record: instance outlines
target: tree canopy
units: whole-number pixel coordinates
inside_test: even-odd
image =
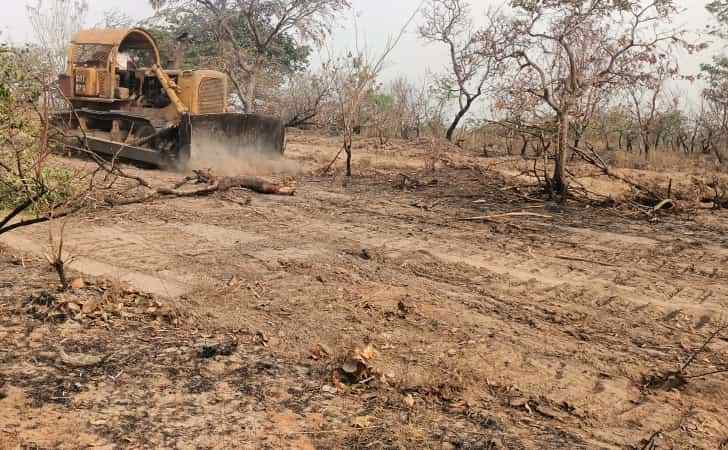
[[[216,25],[217,21],[207,8],[197,3],[192,3],[182,7],[166,7],[157,11],[154,16],[144,21],[141,25],[153,34],[160,46],[163,59],[172,59],[175,42],[179,36],[189,36],[189,44],[185,51],[184,68],[194,68],[208,65],[220,55],[219,29]],[[308,45],[299,43],[291,33],[281,33],[265,52],[266,59],[274,63],[281,72],[290,73],[302,71],[308,66],[311,49]],[[229,24],[234,36],[233,45],[238,48],[252,50],[255,44],[249,26],[243,17],[237,16],[229,19]],[[265,26],[268,31],[272,25],[268,19]]]

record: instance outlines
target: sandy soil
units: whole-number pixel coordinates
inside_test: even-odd
[[[287,157],[295,163],[296,197],[278,197],[239,192],[104,210],[68,221],[65,241],[87,286],[62,294],[42,257],[48,233],[43,225],[6,235],[0,241],[0,448],[533,448],[728,448],[728,374],[700,375],[728,368],[728,333],[715,333],[728,319],[728,213],[703,209],[668,211],[649,216],[633,209],[572,203],[562,206],[540,201],[525,189],[512,189],[490,159],[458,154],[434,155],[423,148],[399,143],[380,148],[365,142],[355,149],[356,177],[318,176],[310,169],[324,166],[339,149],[334,141],[319,136],[293,135]],[[61,352],[102,358],[84,368],[61,357]],[[461,218],[509,212],[538,213],[475,222]],[[130,168],[159,183],[175,180],[175,174]],[[664,379],[692,359],[681,377]]]

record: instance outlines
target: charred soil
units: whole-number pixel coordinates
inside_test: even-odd
[[[44,225],[7,234],[0,242],[0,448],[637,448],[722,448],[728,445],[728,374],[700,375],[728,368],[728,337],[715,331],[728,320],[728,214],[718,210],[679,208],[648,214],[630,207],[542,201],[526,188],[514,188],[503,171],[491,170],[494,161],[472,155],[436,155],[402,142],[379,148],[365,143],[354,149],[355,178],[317,173],[339,150],[334,140],[299,134],[289,141],[289,158],[300,164],[295,197],[275,197],[235,191],[199,198],[181,198],[98,211],[70,219],[65,242],[77,261],[72,268],[86,285],[62,293],[41,255],[47,232]],[[173,174],[129,168],[156,180],[173,179]]]

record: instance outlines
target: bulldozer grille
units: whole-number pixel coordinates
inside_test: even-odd
[[[109,77],[107,72],[102,71],[98,73],[98,95],[101,97],[108,97],[109,89]]]
[[[200,83],[198,96],[199,102],[199,114],[206,114],[219,113],[225,111],[225,84],[222,79],[214,78],[206,78]]]

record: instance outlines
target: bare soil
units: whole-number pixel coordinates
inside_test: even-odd
[[[241,191],[200,198],[184,198],[96,211],[68,221],[64,240],[86,285],[63,294],[43,257],[48,234],[44,225],[11,233],[0,239],[0,448],[211,448],[462,448],[467,449],[728,448],[728,373],[707,374],[728,368],[728,333],[715,333],[728,321],[728,213],[701,208],[669,210],[648,214],[628,206],[603,206],[574,202],[560,205],[541,200],[530,190],[516,187],[492,159],[450,151],[436,156],[425,145],[361,143],[355,150],[355,178],[317,174],[338,151],[336,140],[300,133],[289,140],[288,158],[298,164],[286,182],[296,181],[298,192],[294,197],[263,196]],[[158,183],[171,182],[176,174],[133,168],[128,169]],[[468,221],[459,219],[512,212],[537,214]],[[61,354],[97,358],[93,365],[77,365]]]

